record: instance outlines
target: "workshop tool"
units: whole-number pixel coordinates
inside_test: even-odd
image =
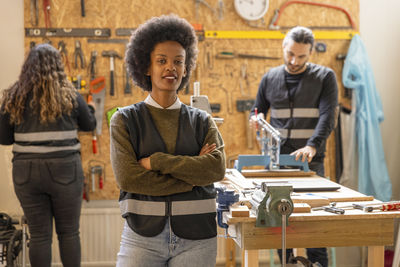
[[[193,93],[193,94],[190,98],[190,105],[191,107],[195,107],[203,110],[210,114],[212,113],[210,105],[208,100],[208,96],[204,95],[200,95],[200,82],[194,82]]]
[[[81,0],[80,3],[81,1],[81,16],[84,17],[85,17],[85,0]]]
[[[125,44],[129,42],[129,40],[127,39],[116,39],[110,38],[112,39],[87,39],[87,42],[90,43],[101,43],[118,44]]]
[[[311,5],[330,8],[338,10],[344,13],[347,17],[350,23],[351,27],[332,27],[335,28],[351,28],[355,30],[356,28],[355,24],[351,17],[350,13],[345,9],[339,6],[332,5],[318,2],[305,1],[297,0],[292,0],[284,3],[280,8],[276,10],[269,26],[269,28],[273,30],[277,30],[281,29],[281,27],[277,25],[279,19],[281,15],[286,7],[292,4],[298,4]],[[322,27],[325,28],[333,28],[331,27]]]
[[[251,109],[255,102],[254,98],[249,100],[238,100],[236,101],[236,105],[237,111],[242,112],[244,112],[244,120],[246,128],[246,138],[247,148],[249,149],[253,149],[253,144],[252,129],[249,124],[249,118]]]
[[[118,28],[116,29],[115,30],[115,35],[118,36],[131,36],[136,29],[137,28]]]
[[[91,51],[91,53],[89,65],[90,80],[94,80],[96,76],[96,63],[97,55],[97,51]]]
[[[225,212],[229,212],[229,207],[234,203],[238,202],[239,200],[239,194],[235,194],[235,190],[227,190],[224,186],[220,186],[215,188],[217,192],[217,196],[216,200],[218,204],[217,211],[217,218],[218,226],[225,229],[226,233],[225,232],[225,237],[229,236],[228,235],[228,225],[225,223],[223,223],[223,213]]]
[[[314,208],[312,209],[313,211],[324,210],[324,211],[336,214],[344,214],[345,212],[345,210],[341,208],[333,207],[335,206],[329,205],[331,206],[326,206]]]
[[[224,1],[222,0],[218,0],[218,19],[221,20],[223,19],[224,15]]]
[[[217,16],[217,12],[216,9],[211,6],[207,1],[203,0],[195,0],[195,18],[197,22],[199,19],[199,9],[201,4],[205,6],[213,12],[214,16]]]
[[[96,176],[98,176],[99,182],[99,189],[103,189],[103,167],[99,165],[95,165],[90,168],[91,178],[92,193],[96,191]]]
[[[64,60],[64,65],[67,67],[68,73],[71,73],[70,66],[68,58],[68,52],[66,48],[66,43],[62,40],[58,42],[58,49],[62,58],[63,62]]]
[[[130,76],[125,63],[124,62],[124,66],[123,70],[124,68],[125,78],[125,82],[124,93],[125,95],[129,95],[132,94],[131,86],[130,81]]]
[[[235,168],[241,171],[244,166],[268,166],[270,171],[281,171],[281,167],[296,166],[300,167],[304,172],[309,172],[308,161],[295,160],[295,156],[287,154],[280,154],[280,145],[281,141],[280,132],[273,127],[266,121],[260,116],[257,116],[257,123],[261,130],[262,136],[260,140],[261,153],[265,153],[260,155],[239,155],[237,161],[235,161]]]
[[[266,183],[261,183],[261,189],[254,192],[250,201],[252,208],[256,213],[256,227],[282,227],[282,266],[286,266],[286,228],[288,225],[288,219],[293,211],[294,205],[290,197],[290,195],[293,190],[292,185],[278,184],[271,185]]]
[[[32,26],[36,26],[38,25],[39,9],[38,4],[38,0],[31,0],[30,3],[30,17]]]
[[[111,37],[111,30],[108,28],[25,28],[25,36],[28,37]]]
[[[327,45],[326,44],[321,42],[317,42],[315,45],[315,50],[320,53],[325,53],[327,49]]]
[[[75,41],[74,59],[74,68],[77,69],[78,67],[78,60],[79,58],[81,68],[84,69],[85,67],[85,60],[84,55],[82,50],[80,41],[78,40]]]
[[[110,96],[114,96],[114,59],[117,58],[122,59],[122,58],[116,51],[112,50],[107,50],[102,52],[102,56],[105,57],[109,57],[110,61]]]
[[[238,53],[230,51],[222,51],[218,53],[217,52],[216,58],[221,59],[228,59],[239,58],[258,59],[265,59],[276,60],[280,59],[280,57],[262,56],[263,55],[246,54]]]
[[[240,69],[239,83],[240,91],[242,96],[251,96],[250,87],[250,83],[248,78],[247,69],[247,64],[241,64]],[[247,89],[247,92],[245,92],[245,89]]]
[[[213,51],[213,43],[211,42],[206,42],[204,46],[204,63],[205,61],[204,67],[206,67],[210,70],[212,70],[214,67],[214,60],[213,56],[212,56],[214,52]]]
[[[95,110],[95,117],[97,122],[96,127],[96,131],[97,135],[101,135],[102,131],[102,122],[104,109],[105,97],[105,78],[102,76],[99,77],[94,79],[89,83],[90,92],[92,95],[92,99],[95,104],[96,109]]]
[[[284,39],[285,35],[285,31],[274,31],[276,30],[268,31],[213,31],[205,31],[205,38],[210,39],[271,39],[275,40]],[[351,40],[356,34],[360,33],[356,31],[336,31],[330,30],[328,31],[313,31],[314,36],[317,41],[317,39],[334,40]]]
[[[50,4],[50,0],[43,0],[43,7],[44,15],[45,25],[46,29],[51,28],[50,11],[51,7]]]

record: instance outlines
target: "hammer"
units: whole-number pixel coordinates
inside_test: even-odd
[[[103,51],[102,54],[103,57],[109,57],[110,59],[110,95],[113,96],[114,96],[114,58],[122,58],[116,51],[112,50],[107,50],[109,51]]]

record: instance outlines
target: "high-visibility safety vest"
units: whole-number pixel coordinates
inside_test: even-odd
[[[77,106],[72,110],[70,115],[64,114],[52,122],[44,123],[40,123],[38,115],[27,105],[26,109],[23,116],[23,123],[14,126],[14,143],[13,147],[14,159],[23,158],[61,157],[80,152],[81,146],[78,137],[78,130],[89,131],[93,130],[96,125],[96,121],[93,115],[86,106],[87,106],[81,95],[77,94]],[[29,103],[29,97],[26,101]]]
[[[281,153],[290,153],[297,149],[309,145],[316,147],[317,153],[313,160],[322,160],[324,156],[326,139],[334,127],[336,115],[335,113],[337,106],[337,85],[334,72],[329,68],[315,64],[309,63],[297,88],[289,98],[289,91],[286,84],[284,65],[271,69],[263,77],[260,83],[257,98],[255,105],[259,111],[265,114],[270,108],[270,123],[274,127],[282,134],[282,143]]]
[[[213,184],[206,186],[194,186],[193,191],[164,196],[151,196],[121,191],[119,201],[122,215],[126,220],[131,229],[140,235],[148,237],[157,236],[164,228],[168,217],[173,231],[178,237],[195,240],[216,237],[216,194]],[[136,155],[137,160],[151,155],[156,152],[168,153],[165,145],[158,131],[144,102],[141,102],[118,110],[123,114],[130,135],[130,139]],[[182,104],[180,112],[178,136],[174,155],[184,155],[195,156],[199,154],[209,128],[207,114],[203,111]]]

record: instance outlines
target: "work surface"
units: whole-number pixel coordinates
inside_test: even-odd
[[[394,218],[400,217],[400,211],[376,211],[370,212],[349,208],[345,208],[345,213],[340,215],[321,210],[304,213],[292,213],[288,221],[286,244],[287,248],[326,247],[357,246],[369,246],[369,261],[368,266],[383,266],[383,246],[394,244]],[[233,217],[228,213],[224,213],[224,220],[229,226],[228,233],[243,250],[253,250],[275,248],[281,248],[281,227],[274,227],[264,228],[255,226],[256,220],[255,212],[251,212],[249,217]],[[366,196],[358,192],[332,182],[318,176],[310,177],[279,177],[281,182],[294,184],[298,182],[303,183],[321,183],[322,178],[329,187],[333,184],[339,188],[333,191],[292,193],[292,198],[295,203],[296,197],[307,202],[307,198],[324,200],[328,204],[336,201],[336,207],[347,207],[354,203],[366,204],[371,203],[379,203],[370,196]],[[249,190],[249,186],[253,188],[263,180],[267,180],[271,178],[243,178],[237,179],[236,170],[228,169],[224,183],[228,187],[241,191]],[[269,181],[276,182],[277,178],[275,177]]]

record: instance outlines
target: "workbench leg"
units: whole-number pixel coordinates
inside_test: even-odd
[[[258,250],[242,250],[242,267],[258,267],[259,265],[258,254]]]
[[[236,267],[236,253],[235,243],[233,239],[229,238],[227,238],[225,242],[225,258],[226,260],[225,267]]]
[[[384,266],[384,246],[369,246],[368,249],[368,267],[380,267]]]

